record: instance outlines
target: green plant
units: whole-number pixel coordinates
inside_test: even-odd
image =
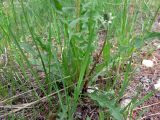
[[[112,0],[108,1],[98,0],[79,0],[73,1],[63,0],[30,0],[26,1],[20,0],[10,0],[5,2],[5,5],[0,4],[0,31],[1,29],[0,38],[2,38],[0,46],[1,49],[0,54],[4,53],[4,48],[7,48],[7,55],[9,58],[7,66],[2,69],[3,77],[5,75],[6,83],[0,84],[0,91],[3,87],[3,97],[8,94],[8,100],[6,101],[15,100],[12,97],[16,97],[16,89],[18,88],[24,92],[28,91],[32,87],[33,101],[40,100],[41,96],[36,93],[39,88],[48,101],[51,110],[54,107],[53,102],[53,97],[49,96],[55,91],[57,95],[59,109],[56,111],[61,119],[73,119],[77,106],[83,97],[88,96],[93,100],[97,102],[100,109],[100,119],[107,119],[111,118],[116,119],[126,119],[133,109],[150,97],[150,94],[140,101],[133,100],[126,108],[122,109],[119,105],[119,100],[122,98],[129,83],[132,70],[131,68],[132,54],[138,50],[143,45],[144,41],[155,37],[159,37],[160,33],[150,32],[151,26],[153,22],[152,18],[155,18],[159,10],[159,7],[154,16],[149,9],[151,3],[147,3],[142,0],[137,0],[133,2],[132,0]],[[88,94],[85,90],[89,86],[94,85],[99,76],[107,78],[106,83],[103,88],[100,88],[92,94]],[[9,83],[11,84],[12,94],[10,97],[7,92],[8,88],[2,85]],[[139,25],[138,21],[144,13],[149,20],[145,20]],[[102,42],[98,36],[99,30],[101,30],[105,36]],[[135,4],[133,14],[130,14],[130,5]],[[139,33],[136,33],[137,26],[141,26]],[[94,58],[93,54],[97,50],[97,57]],[[124,75],[123,82],[119,79]],[[99,46],[100,41],[103,46]],[[44,77],[40,77],[41,73]],[[108,109],[107,113],[104,109]],[[90,119],[88,115],[87,119]],[[105,116],[107,114],[109,117]]]

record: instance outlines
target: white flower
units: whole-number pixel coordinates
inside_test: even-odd
[[[113,20],[115,17],[116,16],[112,16],[112,13],[109,13],[109,19],[108,24],[111,24]]]
[[[147,67],[153,67],[154,65],[153,61],[149,60],[145,60],[145,58],[142,62],[143,65]]]
[[[111,24],[113,22],[109,20],[108,23],[109,24]]]
[[[4,7],[8,7],[8,3],[6,2],[4,2],[2,3]]]
[[[101,15],[100,20],[102,23],[102,24],[106,24],[108,22],[105,20],[104,19]]]
[[[107,15],[106,13],[104,17],[102,17],[101,15],[100,20],[103,25],[107,24],[111,24],[113,20],[115,17],[116,16],[112,16],[112,13],[108,13]],[[107,19],[105,17],[106,15]]]
[[[109,19],[112,20],[116,17],[111,15],[113,14],[112,13],[109,13]]]

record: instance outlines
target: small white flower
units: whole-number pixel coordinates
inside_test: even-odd
[[[111,24],[113,22],[109,20],[108,23],[109,24]]]
[[[101,16],[99,20],[100,20],[103,25],[107,23],[106,19],[105,21],[104,18]]]
[[[106,18],[101,16],[100,19],[100,20],[103,25],[108,24],[108,25],[112,23],[112,20],[116,17],[111,15],[113,14],[111,13],[107,13],[109,14],[105,14],[108,16],[106,20]]]
[[[145,58],[142,62],[143,65],[147,67],[153,67],[154,65],[153,61],[149,60],[145,60]]]
[[[109,19],[112,20],[116,17],[111,15],[113,14],[112,13],[109,13]]]
[[[9,3],[7,3],[6,1],[2,3],[4,7],[7,7],[5,8],[9,7]]]
[[[116,17],[111,15],[113,14],[111,13],[109,13],[109,19],[108,24],[111,24],[113,19]]]

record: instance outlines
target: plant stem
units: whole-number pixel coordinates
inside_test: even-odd
[[[106,29],[106,36],[102,46],[101,50],[100,50],[96,60],[95,61],[91,69],[90,70],[89,74],[87,75],[86,76],[84,80],[85,81],[84,84],[84,88],[83,86],[84,90],[87,88],[89,82],[89,78],[95,69],[97,64],[98,63],[103,51],[107,40],[106,41],[107,36],[107,32],[108,32]]]
[[[80,10],[81,12],[80,8],[81,10],[80,6],[81,0],[76,0],[76,18],[77,20],[80,16]],[[80,30],[80,22],[78,22],[76,26],[76,31],[79,32]]]

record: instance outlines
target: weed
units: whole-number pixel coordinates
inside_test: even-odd
[[[1,72],[2,70],[0,85],[0,98],[4,104],[7,101],[12,106],[13,102],[23,104],[28,103],[27,107],[37,104],[37,102],[47,102],[48,104],[37,110],[35,106],[31,114],[32,118],[38,110],[41,114],[45,107],[48,114],[51,109],[56,109],[53,114],[59,117],[59,119],[74,119],[79,104],[85,97],[98,105],[99,112],[98,112],[100,120],[113,118],[112,119],[122,120],[132,116],[133,109],[149,98],[153,94],[149,94],[139,101],[136,101],[136,97],[132,99],[131,103],[124,108],[121,108],[119,102],[124,95],[125,91],[129,84],[133,70],[132,69],[132,54],[142,47],[144,41],[149,40],[155,37],[159,37],[160,33],[150,32],[153,22],[159,10],[159,5],[153,14],[150,9],[151,5],[156,5],[142,0],[138,0],[134,1],[130,0],[124,0],[120,1],[114,0],[106,1],[108,0],[79,0],[73,1],[61,0],[30,0],[26,1],[20,0],[8,0],[10,1],[0,2],[0,38],[2,38],[0,42],[1,54],[5,54],[10,59],[5,59],[5,62],[0,60]],[[19,97],[17,92],[27,93],[29,97],[23,99],[27,100],[25,101],[14,100]],[[97,81],[99,89],[95,89],[93,93],[87,93],[88,86],[94,86]],[[10,109],[9,113],[4,113],[3,117],[10,115],[14,117],[14,110]],[[97,35],[101,33],[98,31],[102,31],[103,39]],[[87,116],[86,119],[94,119],[90,116]],[[52,103],[56,97],[57,103]],[[54,91],[57,95],[53,97]],[[42,117],[43,115],[37,115],[37,117]],[[139,23],[140,18],[143,21]],[[24,116],[28,117],[24,112]],[[43,116],[47,116],[45,112]],[[144,14],[145,19],[142,18]],[[31,90],[33,92],[27,92]]]

